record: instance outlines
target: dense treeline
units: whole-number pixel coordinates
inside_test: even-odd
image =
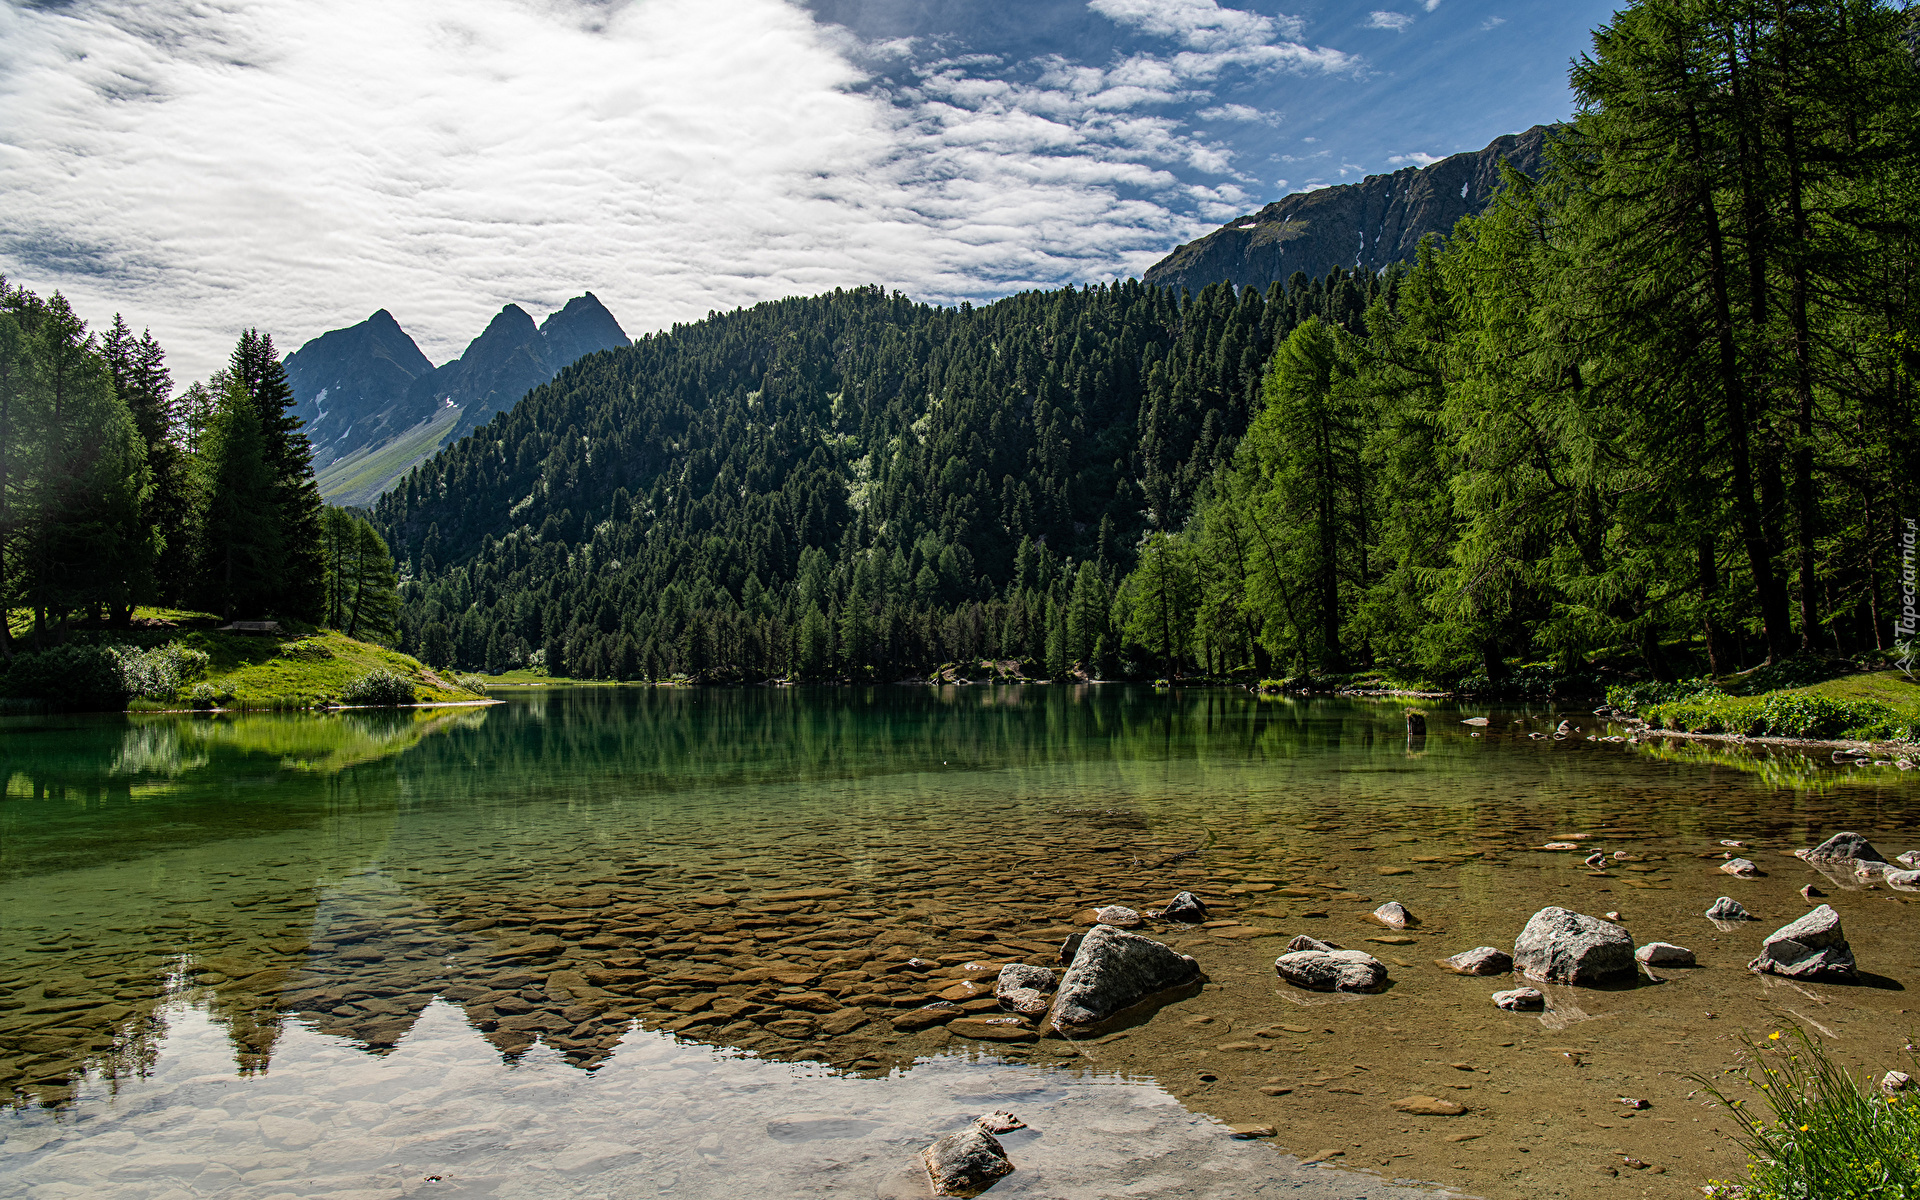
[[[44,652],[67,641],[76,623],[126,628],[140,605],[205,609],[228,619],[277,616],[380,635],[394,632],[397,592],[390,554],[366,518],[323,506],[312,476],[309,447],[271,337],[251,329],[242,334],[226,369],[176,396],[163,351],[149,332],[136,336],[118,316],[104,336],[94,336],[59,293],[45,300],[0,278],[0,606],[11,618],[0,626],[0,658],[11,664],[17,652]],[[27,614],[17,636],[12,617]]]
[[[1537,183],[1511,174],[1503,194],[1373,304],[1362,327],[1311,321],[1294,330],[1273,358],[1257,420],[1182,532],[1154,543],[1125,590],[1157,618],[1137,625],[1155,655],[1234,667],[1273,653],[1296,669],[1342,670],[1382,663],[1436,676],[1477,669],[1496,680],[1529,659],[1569,674],[1610,653],[1659,679],[1707,666],[1717,674],[1790,656],[1887,648],[1898,606],[1899,536],[1920,505],[1915,390],[1920,354],[1912,300],[1920,277],[1920,99],[1914,14],[1868,0],[1651,0],[1621,10],[1571,72],[1580,111],[1550,144],[1550,168]]]
[[[1258,403],[1260,380],[1273,345],[1308,315],[1357,326],[1386,283],[1339,273],[1262,292],[1219,286],[1187,298],[1134,282],[1015,296],[983,308],[940,309],[868,288],[764,304],[673,329],[585,359],[423,466],[377,504],[375,521],[409,564],[403,645],[432,662],[493,671],[542,662],[551,673],[591,677],[898,678],[950,660],[1012,659],[1059,677],[1074,664],[1105,673],[1121,670],[1122,638],[1113,624],[1113,592],[1144,529],[1180,527],[1209,475],[1230,459]]]
[[[588,677],[899,678],[951,660],[1016,659],[1038,673],[1388,671],[1429,678],[1504,677],[1523,663],[1567,675],[1606,661],[1655,675],[1885,645],[1893,612],[1896,520],[1915,512],[1915,72],[1913,15],[1870,0],[1646,0],[1619,13],[1572,72],[1581,111],[1555,138],[1543,178],[1510,177],[1498,203],[1406,269],[1180,297],[1135,283],[1020,295],[979,309],[940,310],[867,289],[719,314],[583,361],[420,469],[378,505],[375,521],[409,564],[402,641],[432,661],[493,670],[525,664]]]

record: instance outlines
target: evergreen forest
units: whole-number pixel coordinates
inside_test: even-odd
[[[1391,674],[1401,678],[1498,683],[1523,670],[1562,678],[1605,667],[1657,678],[1892,645],[1904,522],[1916,514],[1915,321],[1920,150],[1913,15],[1869,0],[1739,3],[1650,0],[1622,9],[1571,71],[1579,109],[1556,133],[1540,178],[1511,175],[1497,203],[1390,272],[1176,296],[1128,281],[942,310],[868,288],[720,313],[583,361],[417,471],[378,503],[373,520],[408,564],[402,639],[432,662],[603,678],[892,680],[944,664],[1009,659],[1034,676]]]
[[[94,335],[59,293],[45,299],[0,278],[0,601],[10,616],[0,632],[0,661],[50,653],[73,640],[132,630],[138,606],[203,610],[227,620],[273,617],[390,637],[397,632],[398,584],[386,545],[363,516],[324,506],[314,481],[307,438],[291,411],[293,396],[271,337],[251,328],[241,335],[225,370],[176,394],[163,350],[149,332],[137,336],[118,315],[104,334]],[[35,677],[74,665],[61,658]]]
[[[1868,0],[1642,0],[1620,10],[1570,71],[1577,105],[1533,178],[1511,171],[1493,205],[1391,269],[1177,294],[1130,279],[944,309],[870,286],[718,313],[585,358],[420,466],[363,513],[322,509],[271,339],[248,331],[226,371],[174,398],[157,345],[120,324],[95,339],[64,304],[11,289],[0,306],[0,579],[40,645],[77,617],[125,621],[137,603],[183,604],[233,617],[280,614],[384,639],[437,667],[598,679],[891,681],[946,676],[1392,679],[1485,689],[1599,674],[1654,679],[1893,649],[1901,636],[1903,547],[1920,513],[1915,290],[1920,281],[1920,25],[1911,9]]]

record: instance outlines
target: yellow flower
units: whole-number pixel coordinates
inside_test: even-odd
[[[1769,1035],[1769,1040],[1778,1041],[1782,1035],[1778,1030]]]
[[[1803,1124],[1798,1127],[1800,1132],[1805,1132],[1809,1130],[1811,1126]]]

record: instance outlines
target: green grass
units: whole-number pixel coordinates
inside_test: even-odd
[[[270,710],[312,708],[338,703],[347,685],[374,670],[381,669],[405,676],[414,683],[417,703],[470,702],[478,698],[410,656],[330,630],[319,630],[298,622],[281,622],[288,632],[278,636],[252,636],[217,632],[218,619],[210,614],[137,608],[134,631],[86,630],[83,635],[94,640],[121,641],[150,646],[173,642],[209,655],[206,671],[182,686],[172,699],[139,699],[128,705],[131,711],[171,710],[191,706],[194,689],[219,697],[214,706],[227,709]],[[169,628],[156,628],[154,622],[169,621]]]
[[[520,668],[493,675],[480,674],[476,677],[484,680],[488,686],[510,687],[521,686],[613,686],[613,681],[582,679],[560,676],[552,676],[543,672]],[[646,681],[631,681],[642,683]]]
[[[1800,686],[1740,695],[1741,677],[1711,681],[1701,680],[1675,685],[1645,685],[1609,691],[1609,701],[1635,709],[1651,726],[1687,732],[1799,738],[1879,741],[1920,739],[1920,685],[1897,670],[1847,674]]]
[[[1727,1072],[1745,1095],[1729,1096],[1715,1080],[1698,1079],[1710,1094],[1729,1110],[1742,1132],[1735,1136],[1749,1156],[1749,1180],[1738,1187],[1716,1181],[1710,1194],[1747,1200],[1920,1200],[1920,1097],[1909,1092],[1883,1096],[1871,1078],[1858,1080],[1831,1059],[1823,1045],[1792,1025],[1747,1048],[1748,1065]],[[1920,1073],[1920,1064],[1907,1063],[1908,1073]]]
[[[207,652],[213,660],[202,681],[233,695],[222,707],[256,709],[315,707],[337,701],[346,685],[375,669],[389,670],[413,680],[417,703],[474,700],[473,694],[460,690],[410,656],[327,629],[301,637],[254,637],[195,630],[180,636],[184,645]]]
[[[334,505],[365,506],[436,450],[459,416],[459,409],[443,406],[433,417],[419,423],[385,443],[361,448],[318,471],[315,477],[323,498]]]

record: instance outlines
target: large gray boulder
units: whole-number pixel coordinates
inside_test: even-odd
[[[961,1131],[942,1137],[922,1152],[933,1194],[940,1197],[975,1197],[992,1187],[997,1181],[1015,1170],[998,1139],[976,1123]]]
[[[1630,935],[1620,925],[1551,905],[1534,914],[1516,940],[1512,954],[1515,969],[1532,980],[1570,984],[1594,984],[1635,970],[1634,947]]]
[[[1823,904],[1797,920],[1777,930],[1767,937],[1760,955],[1748,964],[1753,972],[1808,979],[1852,979],[1855,974],[1855,959],[1844,935],[1839,915],[1829,906]]]
[[[1848,831],[1835,834],[1816,847],[1799,852],[1801,858],[1811,862],[1834,862],[1844,860],[1886,861],[1885,857],[1860,834]]]
[[[1382,990],[1389,982],[1385,965],[1363,951],[1306,949],[1284,954],[1275,960],[1276,973],[1285,981],[1306,990],[1329,992],[1372,992]]]
[[[1147,937],[1104,924],[1094,926],[1085,934],[1061,980],[1052,1009],[1052,1023],[1057,1027],[1068,1030],[1095,1024],[1162,991],[1193,982],[1201,974],[1197,961]]]

